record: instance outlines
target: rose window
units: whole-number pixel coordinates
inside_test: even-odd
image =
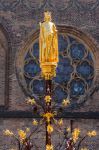
[[[56,71],[57,73],[56,78],[52,79],[55,84],[53,91],[53,98],[56,103],[59,104],[63,101],[62,100],[67,98],[68,97],[69,97],[71,101],[71,105],[75,104],[79,100],[81,96],[84,96],[86,92],[90,89],[93,82],[94,76],[94,67],[93,54],[89,48],[80,40],[76,37],[68,34],[66,36],[63,34],[59,34],[59,40],[58,38],[59,44],[59,61],[58,66]],[[41,77],[41,72],[39,64],[39,43],[37,38],[36,40],[32,45],[32,47],[28,49],[27,53],[25,54],[24,61],[24,76],[27,87],[28,94],[36,99],[40,98],[42,99],[44,94],[45,86],[44,80]]]

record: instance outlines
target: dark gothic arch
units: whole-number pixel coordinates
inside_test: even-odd
[[[0,69],[1,67],[0,71],[0,75],[1,77],[0,82],[1,80],[0,85],[0,89],[1,87],[0,92],[1,90],[0,97],[1,95],[0,100],[1,102],[0,107],[1,111],[3,108],[3,110],[8,108],[9,104],[9,69],[10,53],[11,48],[10,43],[10,39],[8,33],[5,28],[1,23],[0,26]]]

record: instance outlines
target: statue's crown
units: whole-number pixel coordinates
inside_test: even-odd
[[[44,16],[50,16],[51,18],[51,12],[47,11],[45,13],[44,11]]]

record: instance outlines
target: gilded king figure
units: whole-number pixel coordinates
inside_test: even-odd
[[[48,12],[44,12],[44,22],[42,23],[40,23],[40,34],[39,38],[40,52],[40,65],[42,72],[43,76],[48,76],[46,75],[54,77],[55,75],[55,70],[57,66],[58,60],[58,35],[57,30],[55,25],[52,21],[51,17],[51,13],[47,11]]]

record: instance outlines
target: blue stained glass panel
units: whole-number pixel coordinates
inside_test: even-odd
[[[92,61],[93,61],[92,56],[90,52],[88,52],[88,54],[86,58],[87,60]]]
[[[32,77],[36,76],[40,71],[40,67],[39,66],[34,60],[30,60],[26,65],[25,63],[24,69],[25,73],[31,76]]]
[[[26,61],[29,57],[30,59],[30,55],[29,51],[28,51],[25,57],[25,59]]]
[[[59,65],[57,69],[57,74],[61,74],[59,75],[66,74],[64,75],[71,74],[73,71],[73,67],[71,66]]]
[[[59,35],[58,40],[58,47],[60,52],[63,52],[65,49],[66,51],[66,49],[68,45],[68,43],[66,39],[61,35]]]
[[[77,41],[76,38],[69,36],[68,37],[70,44],[75,43]]]
[[[71,96],[79,96],[84,94],[85,92],[85,85],[84,80],[83,82],[80,78],[80,80],[75,79],[73,80],[72,80],[70,84],[70,88]]]
[[[77,66],[77,70],[78,74],[80,74],[83,78],[87,79],[93,76],[94,74],[94,69],[87,61],[83,61],[80,65]]]
[[[68,82],[70,79],[72,71],[73,73],[73,68],[71,64],[69,63],[71,62],[69,58],[63,58],[61,55],[60,58],[59,64],[56,70],[56,75],[57,73],[55,80],[54,78],[55,82],[59,83]]]
[[[37,41],[35,44],[34,42],[33,49],[33,56],[37,58],[38,60],[39,58],[39,43]]]
[[[87,80],[86,81],[89,87],[92,85],[93,79],[94,78]]]
[[[54,78],[55,82],[60,83],[64,83],[69,81],[71,77],[70,73],[69,75],[67,75],[61,74],[63,75],[58,75]]]
[[[78,59],[78,60],[83,58],[85,54],[86,50],[85,46],[81,44],[75,43],[76,44],[72,44],[70,48],[70,54],[73,59]]]
[[[64,58],[64,57],[60,55],[59,58],[59,63],[57,64],[62,65],[60,64],[70,65],[71,61],[68,57],[66,58]]]
[[[62,88],[58,86],[59,87],[56,87],[54,91],[53,98],[55,98],[55,100],[59,103],[61,103],[63,100],[64,99],[68,98],[67,97],[67,92],[62,89]]]
[[[32,85],[33,93],[39,95],[43,95],[44,93],[45,88],[44,83],[44,81],[42,80],[34,80]]]

